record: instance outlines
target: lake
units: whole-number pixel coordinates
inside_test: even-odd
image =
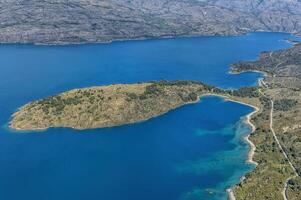
[[[117,42],[109,44],[98,44],[55,46],[13,45],[0,45],[0,199],[7,200],[29,199],[34,200],[80,200],[84,199],[95,200],[155,200],[200,200],[212,199],[220,200],[227,199],[226,189],[239,182],[240,177],[255,167],[246,162],[249,147],[243,139],[250,131],[250,127],[242,122],[244,116],[253,111],[250,107],[212,96],[204,97],[197,103],[184,106],[161,116],[144,122],[117,127],[79,131],[62,128],[51,129],[40,132],[15,132],[7,127],[12,113],[27,102],[75,88],[118,83],[132,83],[156,80],[196,80],[222,88],[234,88],[256,85],[260,74],[251,72],[236,75],[228,74],[230,64],[242,60],[255,60],[259,52],[291,47],[285,40],[294,36],[282,33],[251,33],[246,35],[229,37],[203,37]]]

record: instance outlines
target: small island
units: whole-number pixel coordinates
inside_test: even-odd
[[[75,89],[53,96],[40,100],[31,102],[20,108],[17,112],[13,114],[10,124],[11,128],[19,130],[40,130],[52,127],[65,127],[77,129],[85,129],[109,127],[132,123],[146,120],[153,117],[160,115],[185,104],[194,102],[198,100],[200,96],[213,90],[219,91],[219,89],[208,86],[199,82],[191,81],[161,81],[135,84],[118,84],[114,85]]]

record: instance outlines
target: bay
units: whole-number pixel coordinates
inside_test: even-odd
[[[123,199],[130,200],[166,200],[227,199],[226,189],[239,182],[240,177],[255,167],[245,162],[249,148],[242,138],[250,132],[250,127],[242,122],[244,116],[254,110],[247,106],[211,96],[202,98],[198,103],[184,106],[161,116],[144,122],[118,127],[80,131],[60,128],[39,132],[16,132],[7,128],[11,115],[19,107],[28,102],[74,88],[121,83],[132,83],[156,80],[196,80],[222,88],[236,88],[255,85],[261,74],[251,72],[235,75],[228,73],[230,64],[238,61],[255,59],[261,51],[275,50],[291,46],[283,40],[294,37],[283,33],[251,33],[246,35],[231,37],[204,37],[115,42],[108,44],[98,44],[55,46],[15,45],[0,45],[0,199],[9,200],[29,199],[36,200],[94,199],[111,200]]]

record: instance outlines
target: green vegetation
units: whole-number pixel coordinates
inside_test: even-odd
[[[13,116],[11,123],[11,128],[26,130],[45,129],[51,127],[68,127],[80,129],[106,127],[120,125],[145,120],[157,116],[182,105],[198,100],[200,95],[210,92],[206,89],[214,89],[214,88],[195,81],[160,81],[157,82],[134,84],[115,85],[95,87],[72,90],[34,102],[28,104],[24,106],[17,112]]]
[[[238,90],[232,90],[231,94],[235,96],[242,97],[247,97],[252,98],[259,97],[260,95],[258,91],[258,87],[243,87]]]
[[[283,197],[281,193],[284,187],[285,180],[293,174],[293,172],[280,150],[274,139],[271,131],[269,125],[270,102],[268,98],[264,97],[260,97],[260,102],[257,106],[261,108],[260,112],[256,114],[256,116],[252,118],[252,123],[256,125],[256,130],[251,134],[250,139],[254,142],[256,146],[256,150],[254,158],[253,158],[258,164],[254,171],[246,175],[244,180],[236,186],[234,191],[236,199],[253,200],[264,199],[279,200],[283,200]]]
[[[106,127],[120,125],[145,120],[157,116],[170,110],[188,103],[197,101],[200,96],[204,94],[215,94],[224,95],[229,97],[242,98],[256,96],[257,90],[254,88],[244,88],[237,91],[227,91],[200,83],[195,81],[161,81],[155,82],[135,84],[113,85],[78,89],[69,91],[34,102],[28,104],[22,107],[18,112],[14,113],[11,123],[11,128],[26,130],[45,129],[51,127],[68,127],[80,129]]]
[[[287,111],[291,109],[295,106],[297,105],[297,100],[289,99],[278,99],[280,100],[275,100],[274,103],[274,107],[276,110],[283,111]]]
[[[277,199],[283,199],[283,193],[285,193],[287,199],[293,200],[297,200],[301,199],[301,194],[300,190],[301,186],[301,131],[301,104],[300,106],[301,95],[300,91],[301,87],[301,45],[297,44],[293,48],[280,50],[273,52],[265,52],[261,53],[259,60],[255,61],[240,62],[232,65],[232,70],[236,72],[240,72],[253,70],[266,72],[267,76],[264,79],[263,87],[258,90],[258,94],[260,102],[257,107],[261,108],[259,113],[252,119],[256,127],[256,131],[251,135],[250,139],[256,145],[256,150],[254,160],[259,163],[255,170],[246,176],[246,179],[235,188],[234,192],[237,200],[243,199],[246,200],[268,199],[272,200]],[[283,151],[279,147],[270,129],[270,108],[271,110],[270,100],[274,101],[273,118],[273,127],[275,135],[278,139]],[[290,161],[299,175],[296,177],[292,167],[289,164]],[[284,158],[283,150],[288,158]],[[285,187],[286,183],[288,187]]]

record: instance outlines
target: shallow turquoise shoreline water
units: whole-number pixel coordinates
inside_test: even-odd
[[[228,74],[230,64],[237,61],[255,59],[260,51],[286,48],[290,46],[282,40],[293,36],[279,33],[254,33],[236,37],[207,37],[121,42],[99,45],[59,46],[0,45],[0,125],[0,199],[18,200],[22,198],[35,200],[92,199],[114,200],[121,199],[137,200],[196,199],[227,199],[225,189],[237,183],[242,175],[251,170],[252,166],[246,163],[248,145],[241,139],[250,131],[250,127],[241,122],[243,116],[251,112],[252,108],[216,97],[203,97],[199,103],[184,106],[159,117],[141,123],[111,128],[80,131],[68,129],[51,129],[41,132],[23,133],[10,131],[5,126],[16,109],[27,102],[74,88],[115,83],[133,83],[152,80],[197,80],[223,88],[236,88],[255,84],[260,75],[256,73],[246,73],[238,75]]]

